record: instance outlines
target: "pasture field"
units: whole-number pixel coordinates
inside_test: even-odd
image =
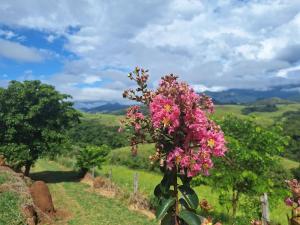
[[[161,174],[155,172],[151,172],[143,170],[131,169],[125,166],[121,166],[111,165],[108,164],[103,166],[99,173],[103,175],[108,174],[111,169],[112,173],[112,178],[115,183],[129,191],[132,191],[133,185],[133,177],[136,172],[139,174],[140,189],[139,190],[148,196],[151,196],[154,188],[161,180]],[[201,185],[195,188],[200,200],[201,199],[205,198],[215,207],[215,215],[219,216],[224,222],[224,218],[227,213],[226,209],[219,204],[218,200],[219,192],[211,187],[207,185]],[[288,207],[286,207],[282,200],[275,204],[276,207],[271,208],[271,217],[273,221],[280,222],[282,225],[287,224],[286,215],[289,211]],[[148,158],[148,156],[154,152],[154,145],[149,144],[139,146],[138,157],[140,153],[141,157],[143,157]],[[297,168],[300,164],[297,162],[284,158],[280,157],[280,161],[285,169],[289,170],[293,168]],[[113,150],[111,154],[117,155],[121,158],[130,156],[130,147],[126,147],[122,148]],[[238,214],[241,216],[243,214]]]
[[[286,112],[291,111],[295,111],[300,110],[300,103],[293,104],[277,104],[278,111],[272,112],[254,112],[247,115],[243,115],[242,110],[247,106],[243,105],[216,105],[215,112],[215,117],[220,118],[225,115],[232,114],[238,116],[245,117],[253,117],[259,124],[267,126],[271,125],[275,122],[278,122],[281,116]],[[97,113],[93,114],[87,113],[83,113],[82,120],[89,120],[94,121],[97,125],[97,123],[108,126],[118,126],[120,121],[124,116],[108,114]]]
[[[278,104],[277,107],[278,107],[278,111],[272,112],[253,112],[247,115],[242,115],[242,110],[247,106],[241,105],[217,105],[215,111],[215,116],[216,118],[220,118],[224,116],[225,115],[232,114],[238,116],[245,117],[243,118],[251,117],[258,123],[262,125],[263,126],[269,126],[275,123],[275,122],[279,122],[282,116],[285,112],[291,111],[295,111],[300,110],[300,106],[299,102],[294,104]]]
[[[83,117],[82,116],[82,120],[89,120],[94,122],[97,124],[108,126],[118,126],[119,124],[120,119],[124,118],[123,117],[123,116],[109,114],[97,113],[93,114],[89,113],[82,113]]]
[[[143,170],[134,168],[129,168],[124,165],[113,165],[108,162],[100,169],[96,169],[96,174],[100,174],[102,176],[108,176],[109,173],[112,172],[112,181],[127,192],[131,193],[133,190],[133,178],[135,173],[138,173],[139,181],[139,191],[149,198],[153,197],[153,190],[156,185],[161,181],[162,175],[157,172],[152,172],[147,170]],[[207,185],[201,185],[195,188],[200,200],[201,199],[205,198],[213,205],[214,209],[213,216],[223,221],[229,220],[226,215],[228,214],[226,208],[220,205],[218,200],[219,192],[211,187]],[[286,214],[289,212],[289,208],[284,205],[283,200],[275,203],[271,210],[271,217],[273,221],[279,222],[283,225],[287,224],[286,218]],[[150,154],[154,152],[154,146],[151,144],[139,145],[138,156],[139,157],[147,159]],[[122,148],[113,150],[110,155],[118,155],[121,159],[126,161],[125,157],[130,157],[130,147],[124,147]],[[284,158],[279,158],[286,170],[298,167],[300,163]],[[74,166],[74,161],[71,159],[62,158],[64,159],[57,160],[69,166]],[[238,215],[243,217],[243,214],[239,211]],[[222,224],[227,224],[226,222]]]
[[[40,180],[44,180],[48,183],[55,207],[64,217],[57,220],[54,224],[61,225],[119,225],[121,224],[126,225],[152,225],[156,224],[154,220],[150,220],[144,215],[129,210],[126,205],[118,200],[109,198],[103,197],[90,191],[90,187],[86,184],[80,183],[77,179],[77,173],[53,161],[39,160],[32,172],[32,178]]]

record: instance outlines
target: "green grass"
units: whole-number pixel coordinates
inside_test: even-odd
[[[296,104],[281,104],[277,105],[278,109],[278,111],[272,112],[254,112],[249,114],[248,117],[249,117],[253,117],[256,122],[264,126],[269,126],[279,121],[280,117],[286,112],[291,111],[295,111],[300,110],[300,104],[298,103]],[[246,107],[242,105],[217,105],[216,107],[215,114],[216,118],[220,118],[226,115],[231,114],[238,116],[245,117],[247,117],[246,115],[242,115],[242,109]]]
[[[280,157],[280,161],[284,168],[288,170],[294,169],[299,167],[300,165],[300,163],[286,158]]]
[[[101,174],[108,174],[111,169],[112,173],[112,179],[114,183],[115,183],[122,188],[130,192],[132,192],[133,188],[133,178],[135,173],[138,173],[139,181],[139,191],[149,196],[151,195],[153,191],[155,186],[159,183],[161,179],[161,175],[157,173],[153,172],[143,171],[145,170],[129,169],[128,167],[122,166],[104,165],[100,171],[98,172]]]
[[[9,179],[9,175],[5,172],[4,171],[0,173],[0,185],[6,183]]]
[[[14,192],[7,191],[7,192],[0,193],[0,225],[19,225],[26,224],[20,210],[20,199],[18,195]]]
[[[158,173],[145,171],[144,170],[130,169],[127,166],[105,165],[100,172],[102,174],[108,174],[111,169],[112,171],[112,178],[115,183],[129,191],[132,191],[133,185],[133,175],[137,172],[139,175],[140,191],[149,196],[151,196],[155,186],[160,182],[162,176]],[[218,198],[219,193],[208,186],[203,185],[195,188],[198,195],[200,199],[206,198],[215,208],[217,214],[226,214],[226,209],[219,205]],[[285,215],[289,213],[289,209],[284,205],[283,201],[279,201],[276,207],[273,207],[271,211],[271,218],[275,221],[279,222],[282,224],[287,224]],[[154,152],[154,146],[150,144],[145,145],[139,145],[138,156],[145,157],[146,160],[149,155]],[[300,163],[281,157],[280,158],[281,163],[285,169],[289,170],[298,167]],[[130,158],[130,147],[126,147],[122,148],[113,150],[113,154],[120,155],[121,159],[124,155]]]
[[[140,191],[147,195],[147,196],[151,196],[155,186],[161,181],[162,175],[158,173],[135,169],[131,169],[125,166],[115,165],[104,165],[101,171],[98,171],[102,174],[108,174],[111,169],[112,171],[112,178],[115,183],[129,191],[132,191],[133,187],[133,177],[136,172],[139,174],[139,183]],[[219,193],[208,186],[204,185],[195,188],[198,195],[200,199],[206,198],[215,208],[217,215],[226,214],[226,209],[219,205],[218,199]],[[283,201],[279,201],[276,206],[271,209],[271,218],[275,221],[279,222],[282,224],[287,224],[285,215],[289,212],[289,209],[284,205]],[[146,158],[147,159],[150,154],[154,152],[154,146],[150,144],[145,145],[140,145],[139,147],[138,154]],[[299,167],[299,163],[285,158],[280,157],[280,160],[284,168],[288,170]],[[113,150],[113,154],[118,155],[126,155],[130,158],[130,147],[121,148]]]
[[[111,126],[118,126],[120,125],[119,121],[123,118],[124,118],[123,116],[108,114],[97,113],[93,114],[89,113],[83,113],[82,121],[83,120],[87,120],[94,121],[94,122],[102,125]]]
[[[2,192],[0,192],[0,225],[20,225],[24,224],[25,225],[25,222],[20,208],[23,203],[24,203],[24,200],[19,193],[9,189],[9,190]],[[14,178],[12,174],[6,171],[0,170],[0,186],[3,185],[13,185],[16,180]]]
[[[242,111],[245,106],[241,105],[216,105],[215,115],[218,119],[226,115],[231,114],[238,116],[245,117],[253,117],[260,124],[264,126],[269,126],[278,121],[281,116],[286,112],[291,111],[295,111],[300,110],[300,103],[294,104],[278,104],[277,106],[279,110],[275,112],[254,112],[247,115],[242,115]],[[87,113],[83,113],[83,120],[90,120],[103,125],[110,126],[118,126],[120,119],[125,118],[123,116],[108,114],[97,113],[93,114]]]
[[[33,177],[40,179],[48,179],[50,189],[56,209],[65,211],[72,216],[66,222],[58,221],[54,224],[59,224],[80,225],[84,224],[89,225],[117,225],[121,224],[126,225],[153,225],[157,223],[140,214],[129,210],[126,205],[118,200],[106,198],[89,191],[89,186],[78,182],[75,178],[71,171],[55,162],[43,160],[40,159],[33,170]]]
[[[125,166],[119,165],[111,165],[103,165],[101,170],[96,170],[99,174],[104,175],[108,175],[111,169],[112,173],[112,180],[120,187],[128,192],[132,192],[133,188],[133,178],[135,173],[138,173],[139,179],[139,191],[149,197],[152,195],[154,188],[161,180],[162,176],[160,173],[147,171],[139,169],[131,169]],[[205,198],[215,207],[215,215],[222,215],[227,213],[226,209],[219,204],[218,200],[219,192],[206,185],[202,185],[195,188],[200,200],[201,199]],[[276,205],[276,207],[271,208],[271,216],[272,220],[279,222],[283,225],[287,224],[286,221],[286,214],[289,213],[289,209],[284,205],[283,201],[279,201]],[[145,155],[145,157],[150,154],[154,151],[153,145],[141,145],[139,148],[139,154]],[[283,166],[287,169],[298,167],[298,163],[284,158],[280,158]],[[123,152],[120,154],[126,154],[130,155],[130,149],[130,147],[122,148],[113,150],[116,155],[118,151]],[[73,161],[69,159],[63,159],[62,161],[66,162],[66,160]]]
[[[130,169],[124,166],[105,165],[99,172],[102,174],[108,174],[111,169],[112,171],[112,180],[119,186],[129,191],[133,191],[133,177],[135,173],[138,173],[139,179],[139,191],[147,195],[148,197],[152,195],[155,186],[161,181],[162,175],[158,174],[159,173],[150,172],[142,170]],[[219,193],[211,188],[211,187],[206,185],[202,185],[195,188],[195,192],[196,191],[200,199],[206,199],[214,206],[215,212],[214,210],[215,215],[222,215],[227,214],[226,209],[219,204],[218,199]],[[274,221],[279,222],[283,225],[287,225],[286,216],[285,216],[289,211],[282,201],[278,203],[277,207],[271,209],[271,219]],[[238,215],[243,216],[239,212]]]

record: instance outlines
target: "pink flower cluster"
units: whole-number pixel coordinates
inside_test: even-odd
[[[140,80],[138,74],[136,78],[131,78],[136,80],[140,88],[136,89],[141,91],[143,95],[137,95],[133,90],[125,91],[125,97],[129,95],[129,99],[138,101],[143,103],[149,107],[150,114],[150,118],[146,117],[140,112],[138,106],[131,107],[128,111],[126,117],[126,124],[134,128],[135,134],[132,140],[132,146],[135,147],[139,141],[138,138],[144,138],[146,133],[151,135],[152,139],[157,145],[157,157],[150,157],[166,161],[167,169],[171,170],[176,169],[182,173],[186,174],[190,177],[196,176],[200,173],[204,174],[208,174],[209,169],[213,167],[212,157],[223,157],[226,151],[224,135],[220,128],[209,118],[209,114],[214,113],[213,101],[207,96],[198,94],[187,84],[183,82],[178,82],[177,77],[171,75],[163,77],[156,92],[144,89],[147,85],[145,83],[147,79]],[[167,138],[168,146],[163,146]],[[143,134],[142,130],[146,131]]]
[[[291,206],[300,207],[300,182],[295,179],[291,179],[293,180],[287,180],[286,182],[288,186],[291,191],[292,195],[292,197],[286,197],[284,201],[287,206]]]
[[[152,119],[153,125],[154,128],[158,128],[162,127],[168,130],[168,133],[171,133],[175,131],[179,126],[179,120],[180,110],[178,106],[176,105],[172,99],[167,98],[160,94],[159,94],[154,97],[154,98],[149,107]]]
[[[199,173],[208,174],[208,171],[213,165],[211,158],[213,156],[223,156],[226,151],[225,142],[223,133],[217,125],[207,117],[206,112],[210,113],[213,112],[213,105],[211,99],[206,96],[200,96],[191,89],[187,84],[177,82],[176,79],[166,79],[161,82],[156,95],[150,104],[150,110],[152,123],[154,128],[163,130],[167,128],[167,132],[173,136],[175,141],[175,148],[167,154],[167,167],[171,170],[176,166],[183,174],[186,170],[189,177],[193,177],[199,174]],[[180,134],[184,134],[183,138],[180,138]]]
[[[129,124],[134,127],[136,132],[138,132],[140,131],[142,127],[141,128],[141,123],[144,119],[145,118],[143,114],[140,111],[140,107],[138,106],[133,106],[129,108],[126,115],[126,119]]]

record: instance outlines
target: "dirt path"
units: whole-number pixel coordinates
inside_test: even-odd
[[[88,192],[89,186],[78,182],[76,178],[76,173],[65,168],[52,161],[40,160],[36,165],[32,172],[32,176],[34,179],[43,180],[48,183],[53,198],[54,204],[61,218],[54,222],[55,224],[62,225],[68,224],[73,225],[153,225],[157,223],[140,214],[130,210],[120,201],[103,197],[94,193]]]

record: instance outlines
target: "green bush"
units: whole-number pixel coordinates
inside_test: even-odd
[[[150,209],[153,209],[154,210],[158,208],[159,204],[159,199],[155,196],[153,195],[155,194],[151,194],[149,197],[149,201]]]
[[[106,157],[108,154],[110,150],[108,146],[106,145],[102,145],[100,146],[87,146],[84,148],[80,149],[78,153],[77,160],[76,164],[78,168],[80,168],[82,175],[85,175],[91,168],[96,167],[101,168],[101,164],[105,161]]]
[[[295,179],[300,180],[300,166],[297,168],[292,169],[292,173]]]
[[[242,110],[242,113],[245,115],[247,115],[254,112],[274,112],[278,111],[278,106],[277,108],[276,104],[267,104],[265,105],[254,105],[246,107]]]
[[[283,114],[282,117],[283,125],[283,129],[285,134],[291,137],[291,139],[285,155],[286,156],[297,161],[299,161],[300,157],[300,128],[299,130],[300,122],[300,110],[296,111],[289,111]]]

